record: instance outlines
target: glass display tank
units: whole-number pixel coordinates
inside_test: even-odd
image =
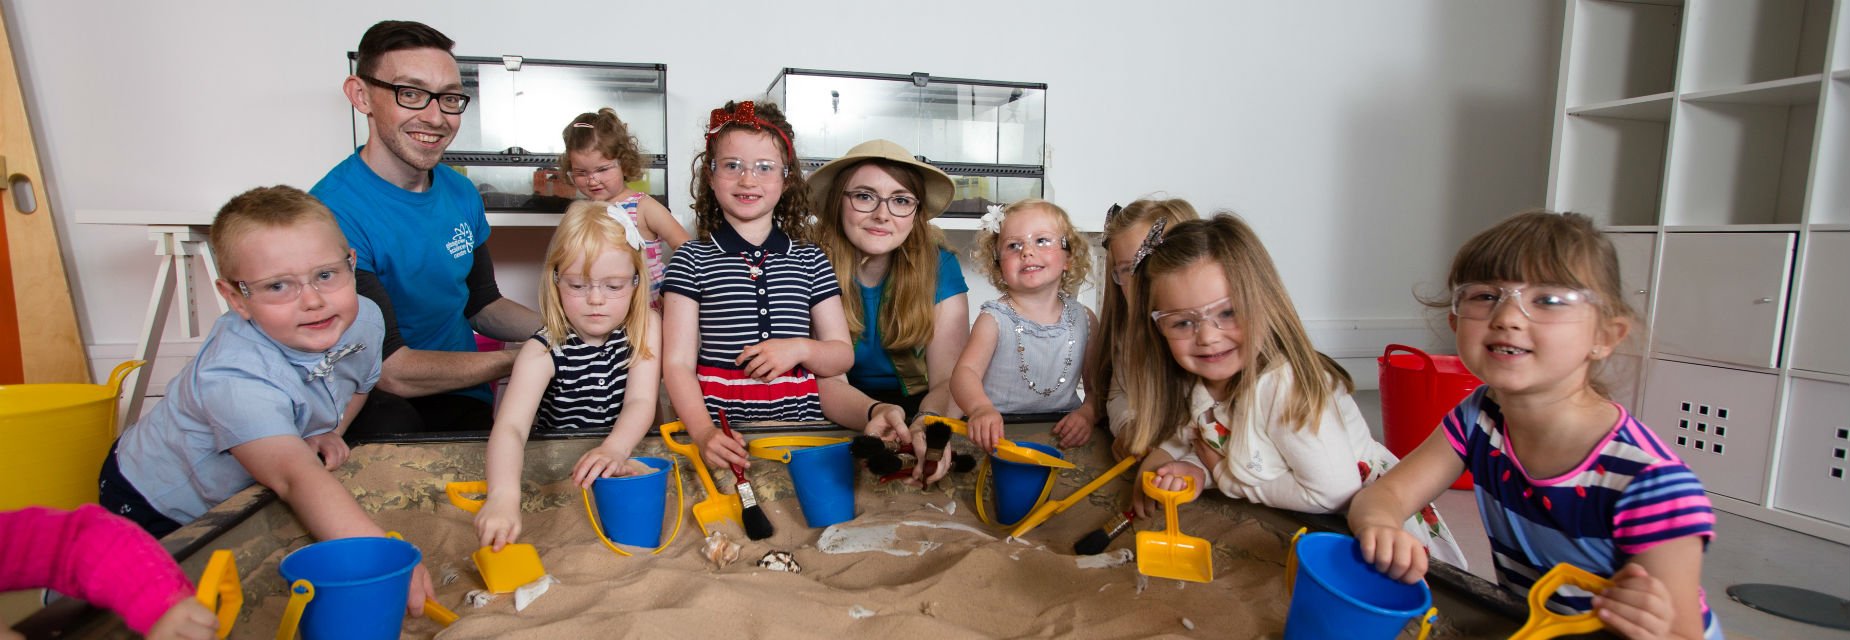
[[[933,77],[923,73],[904,75],[785,68],[767,90],[766,98],[783,108],[796,133],[797,153],[806,171],[812,171],[860,143],[877,138],[892,140],[951,176],[958,189],[946,217],[980,217],[988,206],[1043,195],[1046,84]]]
[[[464,90],[472,98],[453,141],[442,160],[469,178],[481,193],[486,210],[501,212],[561,213],[577,193],[558,168],[563,148],[561,132],[576,115],[608,107],[617,112],[639,144],[646,166],[643,177],[629,185],[667,206],[666,105],[665,65],[655,64],[538,60],[504,55],[500,58],[457,57]],[[353,110],[353,134],[356,148],[367,140],[366,117]],[[351,72],[355,54],[347,53]]]

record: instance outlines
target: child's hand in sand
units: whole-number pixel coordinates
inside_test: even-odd
[[[521,521],[518,494],[513,492],[496,493],[492,490],[476,515],[474,522],[482,546],[491,546],[495,551],[499,551],[507,544],[515,542],[521,532]]]
[[[1167,491],[1191,490],[1184,500],[1192,501],[1200,495],[1205,482],[1206,471],[1192,463],[1180,461],[1172,461],[1157,467],[1153,483],[1157,488]],[[1161,503],[1141,491],[1141,481],[1133,484],[1140,489],[1134,496],[1134,506],[1139,518],[1147,518],[1162,512]]]
[[[1097,421],[1092,403],[1082,403],[1079,407],[1059,420],[1053,428],[1051,433],[1058,439],[1059,447],[1068,448],[1083,446],[1089,441]]]
[[[969,439],[983,451],[988,453],[993,451],[998,441],[1003,437],[1005,426],[1000,412],[993,405],[978,409],[971,414],[967,420],[968,434]]]
[[[607,441],[599,446],[586,452],[575,465],[572,476],[574,484],[588,490],[597,478],[630,476],[648,473],[649,467],[633,460],[628,449]]]
[[[424,613],[425,601],[433,599],[436,594],[430,575],[421,561],[414,570],[407,598],[407,614],[412,617],[421,617]]]
[[[216,616],[196,599],[188,597],[175,603],[152,625],[146,637],[150,640],[211,640],[216,637],[218,622]]]
[[[1422,580],[1428,568],[1427,553],[1423,545],[1409,533],[1399,526],[1369,525],[1355,531],[1363,560],[1373,564],[1376,570],[1397,581],[1410,584]]]
[[[1676,612],[1672,604],[1673,598],[1667,585],[1662,580],[1650,575],[1641,564],[1629,563],[1612,576],[1612,586],[1594,598],[1592,604],[1600,620],[1611,630],[1623,637],[1637,639],[1670,637]]]

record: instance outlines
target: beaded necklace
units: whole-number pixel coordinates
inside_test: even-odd
[[[1060,325],[1066,332],[1066,346],[1063,367],[1053,388],[1043,389],[1029,375],[1029,366],[1025,358],[1025,348],[1021,341],[1025,328],[1019,321],[1015,324],[1014,331],[1017,335],[1016,347],[1019,375],[1031,391],[1045,397],[1050,397],[1066,384],[1072,368],[1076,342],[1071,318],[1065,307],[1066,297],[1063,293],[1057,296],[1061,305]],[[1030,321],[1027,317],[1017,312],[1023,322]],[[1012,298],[1009,303],[1013,307]]]

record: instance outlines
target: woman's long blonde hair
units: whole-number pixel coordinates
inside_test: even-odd
[[[1126,325],[1140,317],[1127,309],[1128,301],[1117,284],[1108,277],[1100,283],[1098,305],[1100,330],[1095,334],[1101,356],[1088,358],[1088,364],[1093,366],[1091,387],[1101,393],[1109,389],[1113,372],[1113,362],[1119,359],[1117,348]],[[1130,228],[1153,224],[1157,220],[1166,220],[1170,228],[1184,221],[1200,219],[1199,213],[1190,203],[1181,199],[1159,199],[1143,198],[1107,214],[1100,244],[1105,254],[1107,274],[1115,272],[1116,266],[1110,254],[1111,243]]]
[[[620,210],[612,212],[608,204],[580,199],[572,203],[562,217],[548,246],[540,279],[540,297],[541,315],[548,340],[555,346],[562,344],[573,329],[566,318],[558,289],[558,278],[574,265],[583,265],[586,270],[576,274],[589,278],[588,264],[607,251],[619,251],[627,255],[636,275],[624,324],[635,358],[653,359],[644,337],[649,329],[649,273],[641,252],[630,249],[625,228],[613,215],[628,215]]]
[[[1155,310],[1151,284],[1205,260],[1220,266],[1228,282],[1230,303],[1245,340],[1237,353],[1244,365],[1232,382],[1231,407],[1251,406],[1259,377],[1276,367],[1289,367],[1291,381],[1278,419],[1296,429],[1317,429],[1315,419],[1335,396],[1339,382],[1348,391],[1354,384],[1345,371],[1332,360],[1315,350],[1269,255],[1253,230],[1235,215],[1226,211],[1208,219],[1183,222],[1171,228],[1136,270],[1137,283],[1132,292],[1130,307],[1142,317],[1130,323],[1118,355],[1124,356],[1125,390],[1133,414],[1124,434],[1128,452],[1141,456],[1195,418],[1189,414],[1192,388],[1199,378],[1180,367],[1150,316]],[[1253,425],[1227,425],[1233,429],[1250,429]],[[1231,411],[1235,417],[1249,412]]]
[[[914,212],[914,228],[901,245],[891,253],[882,300],[879,304],[879,332],[884,350],[925,348],[934,334],[935,297],[939,264],[939,249],[944,243],[942,232]],[[817,204],[818,220],[815,231],[819,245],[830,259],[838,279],[851,338],[857,341],[862,338],[866,323],[862,292],[855,274],[858,267],[868,256],[851,242],[843,229],[845,215],[842,195],[854,173],[864,166],[878,167],[916,197],[923,197],[925,190],[924,178],[917,169],[898,163],[875,158],[842,167],[837,171],[827,193],[832,195]]]

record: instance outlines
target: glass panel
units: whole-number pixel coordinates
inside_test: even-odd
[[[562,130],[576,115],[606,107],[614,109],[637,139],[644,153],[665,153],[665,111],[662,72],[651,69],[567,66],[527,63],[514,73],[499,64],[463,64],[466,85],[472,72],[476,76],[478,96],[467,113],[475,115],[477,128],[471,131],[467,120],[452,149],[499,150],[519,146],[533,153],[562,153]]]
[[[983,216],[988,205],[999,205],[1030,197],[1042,197],[1042,180],[1037,178],[974,176],[951,175],[956,188],[953,200],[943,215],[947,217],[962,217],[973,218]]]
[[[509,166],[465,166],[451,165],[470,179],[482,194],[485,208],[498,211],[526,211],[560,213],[574,199],[581,197],[566,181],[554,178],[558,171],[553,167]],[[630,183],[631,188],[646,193],[668,207],[666,169],[648,169],[641,180]]]
[[[914,153],[938,162],[1041,165],[1045,131],[1045,90],[968,84],[933,79],[924,87],[915,86],[909,79],[864,78],[803,73],[782,75],[770,88],[770,97],[781,102],[796,131],[799,156],[832,160],[863,141],[878,138],[893,140]]]

